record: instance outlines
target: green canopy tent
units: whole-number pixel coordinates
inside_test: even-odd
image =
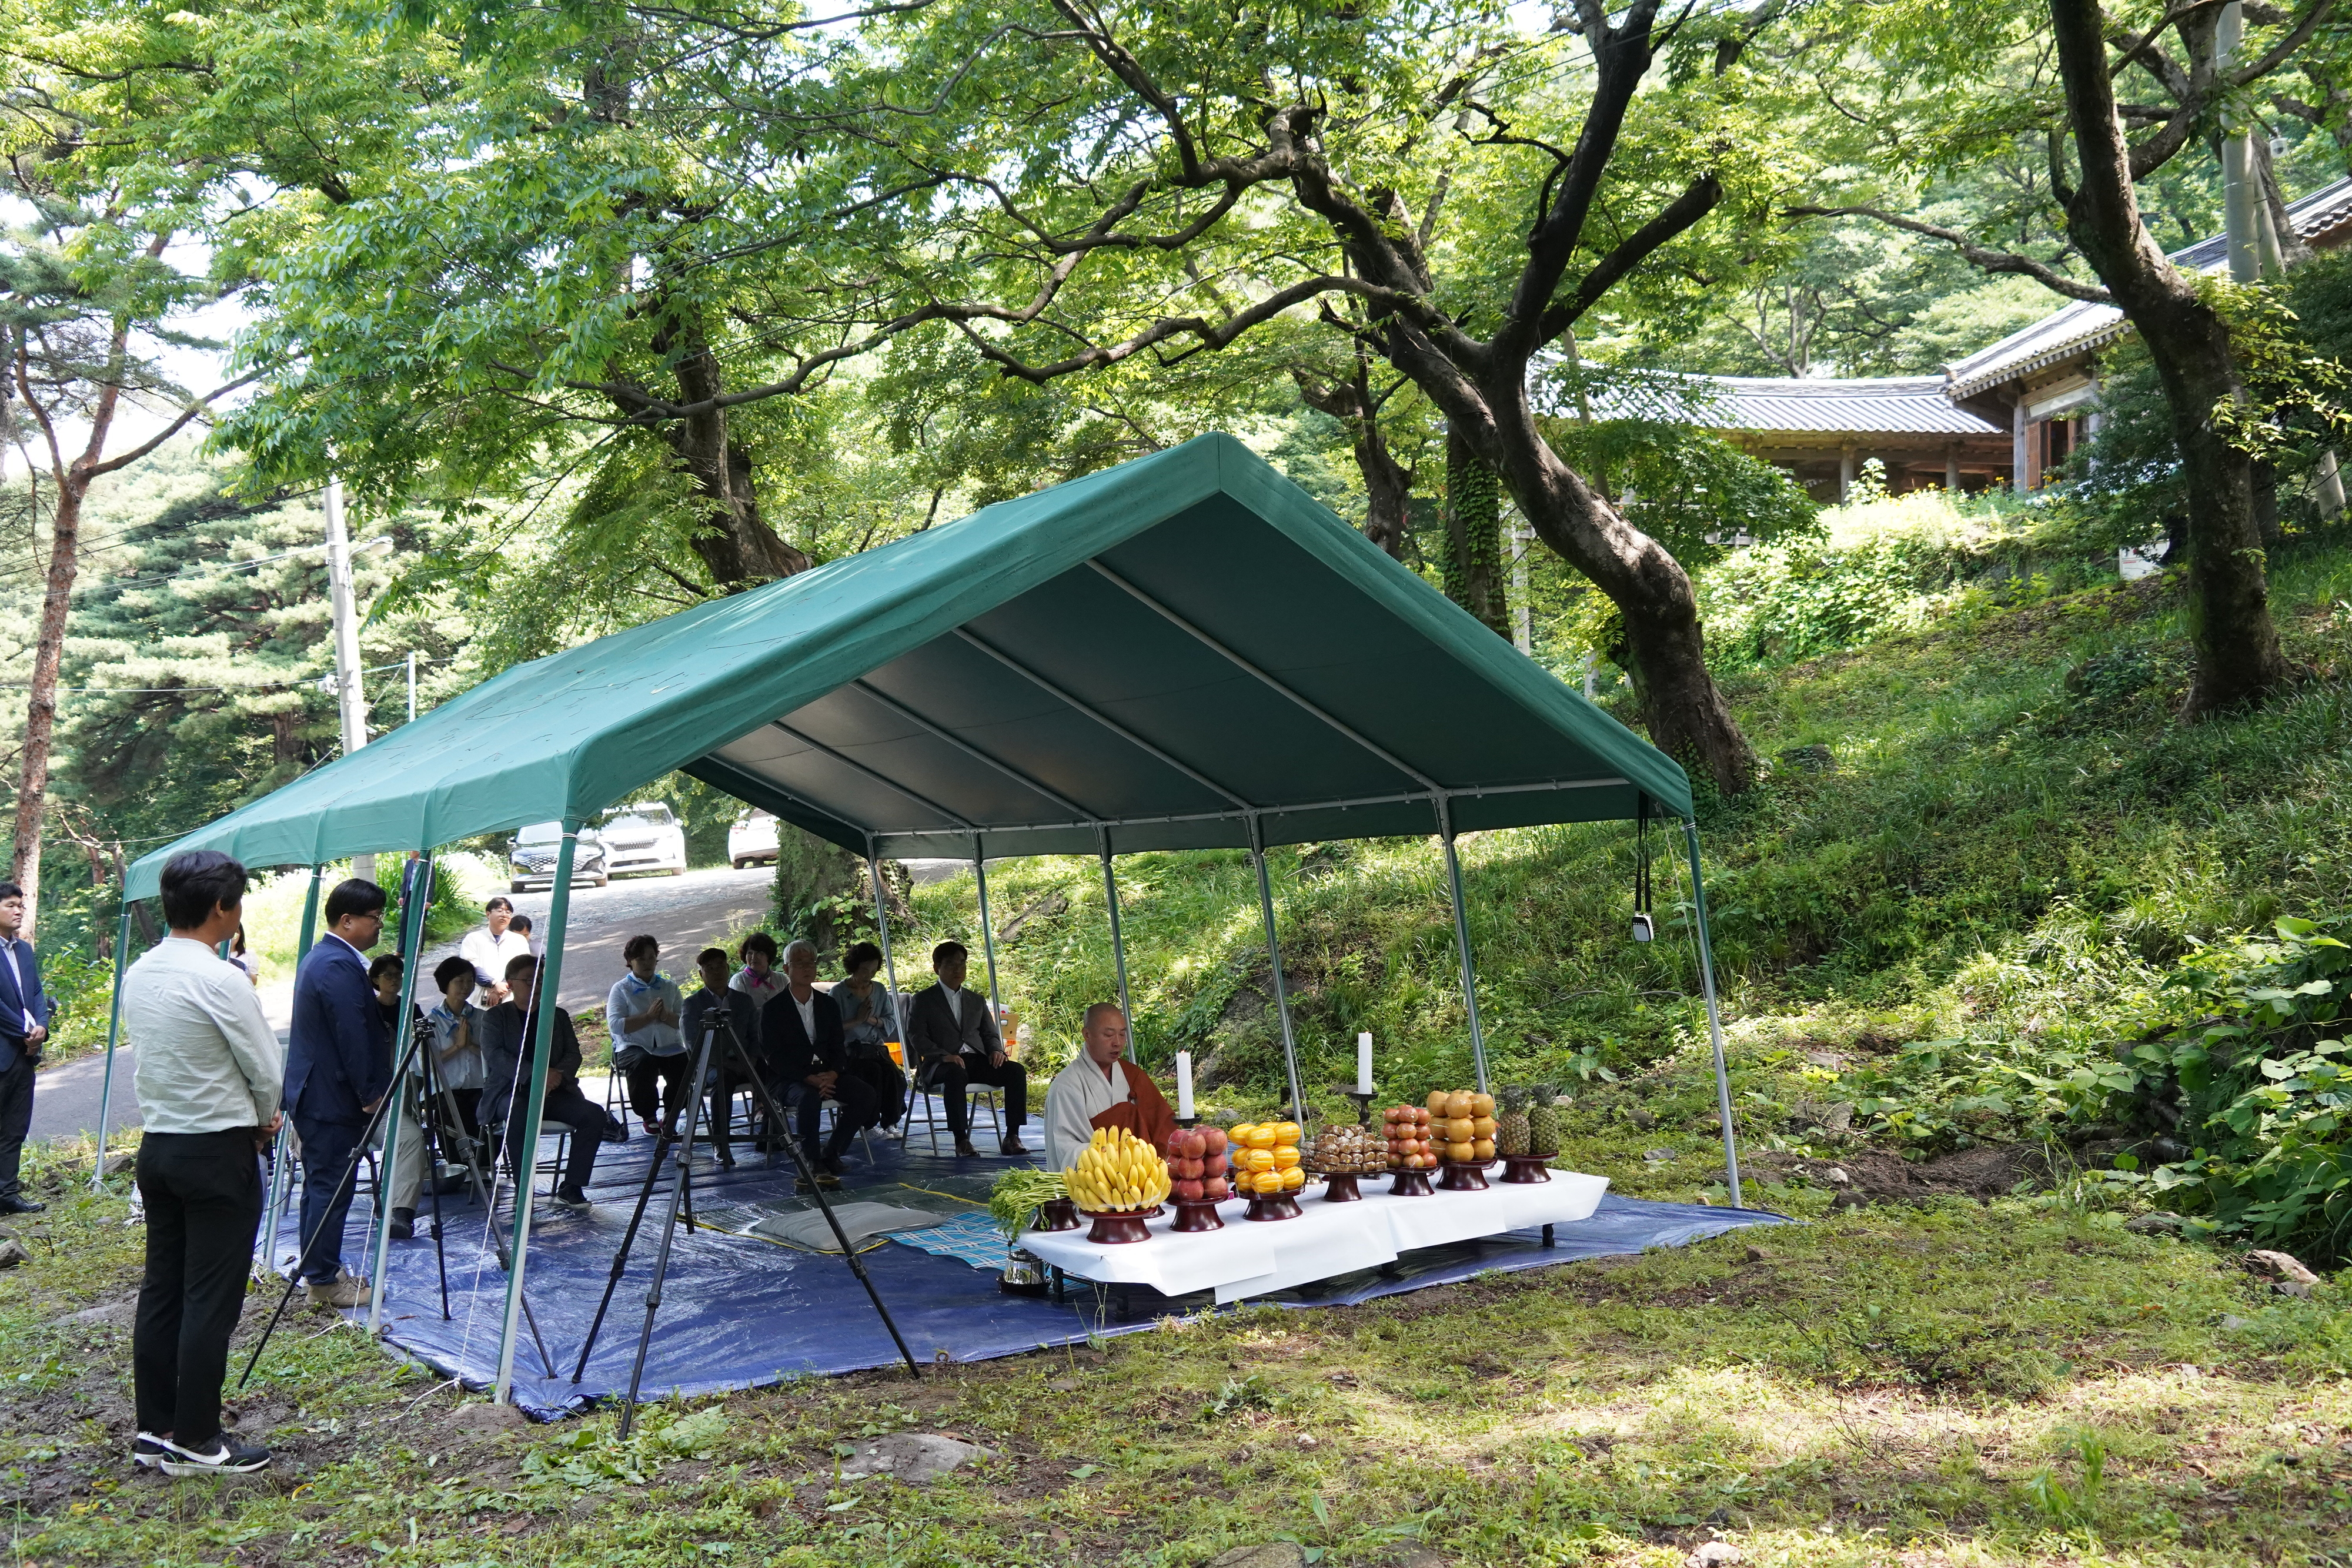
[[[209,847],[257,865],[312,865],[363,852],[415,851],[551,818],[563,823],[547,942],[547,986],[559,984],[570,868],[580,825],[663,774],[679,768],[864,857],[877,881],[879,858],[1097,854],[1117,920],[1116,853],[1218,846],[1247,849],[1255,862],[1293,1105],[1303,1103],[1264,860],[1268,845],[1436,831],[1444,852],[1475,1071],[1487,1080],[1454,839],[1462,831],[1546,823],[1674,816],[1684,821],[1732,1202],[1739,1182],[1689,786],[1677,765],[1559,682],[1226,435],[1209,435],[804,573],[519,666],[132,865],[127,897],[152,896],[170,855]],[[501,1392],[510,1367],[530,1207],[519,1202],[499,1365]],[[551,1019],[541,1019],[522,1145],[533,1145]]]

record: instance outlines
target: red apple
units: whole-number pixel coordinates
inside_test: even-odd
[[[1186,1157],[1172,1162],[1172,1174],[1177,1179],[1198,1180],[1203,1176],[1203,1163],[1201,1159]]]
[[[1230,1188],[1227,1179],[1222,1176],[1209,1178],[1202,1183],[1203,1196],[1210,1201],[1221,1201],[1229,1196]]]
[[[1182,1201],[1199,1201],[1204,1197],[1205,1185],[1198,1179],[1177,1179],[1171,1185],[1171,1191],[1174,1197]]]
[[[1204,1157],[1212,1157],[1223,1155],[1227,1148],[1228,1139],[1224,1130],[1215,1126],[1206,1126],[1197,1130],[1198,1134],[1205,1141],[1202,1152]]]

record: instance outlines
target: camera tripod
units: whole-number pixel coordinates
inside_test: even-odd
[[[383,1129],[396,1093],[403,1092],[412,1063],[421,1055],[422,1031],[412,1030],[407,1048],[394,1066],[392,1086],[379,1102],[338,1181],[335,1197],[356,1182],[356,1171]],[[245,1387],[297,1290],[323,1233],[323,1229],[305,1239],[289,1276],[287,1286],[239,1380],[238,1389]],[[507,1240],[496,1224],[494,1204],[482,1177],[473,1140],[459,1133],[474,1192],[483,1201],[502,1270],[512,1271]],[[436,1143],[427,1117],[424,1156],[427,1176],[435,1185],[433,1229],[440,1271],[444,1318],[449,1317],[438,1186],[433,1161]],[[547,1375],[556,1374],[526,1296],[521,1306]],[[380,1203],[398,1151],[386,1150],[385,1177],[377,1189]],[[440,1093],[454,1124],[463,1126],[445,1084]],[[528,1201],[527,1180],[518,1200]]]
[[[671,1245],[690,1184],[690,1164],[706,1092],[728,1093],[730,1071],[739,1069],[765,1116],[770,1145],[780,1139],[794,1162],[802,1188],[813,1194],[835,1235],[847,1266],[864,1288],[914,1377],[920,1378],[921,1369],[838,1220],[802,1144],[720,1008],[714,1008],[694,1062],[682,1137],[667,1120],[660,1130],[631,1218],[616,1252],[602,1299],[575,1363],[571,1382],[579,1385],[627,1263],[668,1153],[675,1145],[677,1175],[670,1190],[647,1291],[646,1311],[617,1431],[625,1439],[631,1430],[669,1260]],[[715,1053],[722,1062],[720,1080],[713,1090],[708,1071]]]

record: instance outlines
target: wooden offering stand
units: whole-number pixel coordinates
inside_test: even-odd
[[[1326,1188],[1323,1201],[1331,1202],[1361,1201],[1362,1195],[1359,1187],[1359,1175],[1355,1173],[1340,1173],[1325,1176]]]
[[[1171,1227],[1171,1231],[1177,1233],[1206,1232],[1223,1228],[1224,1223],[1218,1210],[1218,1201],[1205,1199],[1196,1200],[1175,1199],[1174,1204],[1176,1217]]]
[[[1483,1165],[1473,1162],[1456,1163],[1449,1160],[1441,1162],[1436,1186],[1441,1190],[1463,1192],[1487,1189],[1488,1184],[1485,1177]]]
[[[1097,1244],[1112,1244],[1139,1242],[1149,1239],[1150,1232],[1147,1221],[1163,1212],[1161,1207],[1156,1205],[1148,1209],[1125,1211],[1089,1213],[1093,1222],[1087,1239]]]
[[[1531,1155],[1507,1155],[1504,1160],[1505,1169],[1500,1180],[1506,1184],[1539,1184],[1550,1181],[1546,1157]]]
[[[1285,1192],[1274,1194],[1252,1194],[1244,1218],[1253,1221],[1274,1221],[1301,1218],[1303,1213],[1295,1193]]]
[[[1066,1231],[1079,1228],[1081,1224],[1079,1213],[1074,1199],[1066,1196],[1050,1199],[1039,1206],[1037,1220],[1033,1228],[1039,1231],[1051,1232]]]
[[[1426,1169],[1409,1169],[1401,1167],[1391,1170],[1391,1196],[1428,1196],[1433,1194],[1430,1174]]]

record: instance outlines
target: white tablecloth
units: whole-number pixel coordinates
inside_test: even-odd
[[[1493,1180],[1486,1191],[1396,1198],[1381,1181],[1359,1203],[1325,1202],[1318,1186],[1301,1197],[1302,1217],[1275,1223],[1246,1221],[1247,1199],[1233,1198],[1219,1207],[1224,1228],[1203,1233],[1172,1233],[1173,1209],[1150,1223],[1150,1240],[1105,1246],[1086,1240],[1087,1229],[1024,1235],[1020,1246],[1068,1274],[1100,1283],[1142,1284],[1171,1296],[1213,1289],[1220,1304],[1393,1261],[1403,1251],[1552,1224],[1572,1223],[1590,1218],[1609,1184],[1606,1177],[1555,1170],[1547,1184],[1505,1185]]]

